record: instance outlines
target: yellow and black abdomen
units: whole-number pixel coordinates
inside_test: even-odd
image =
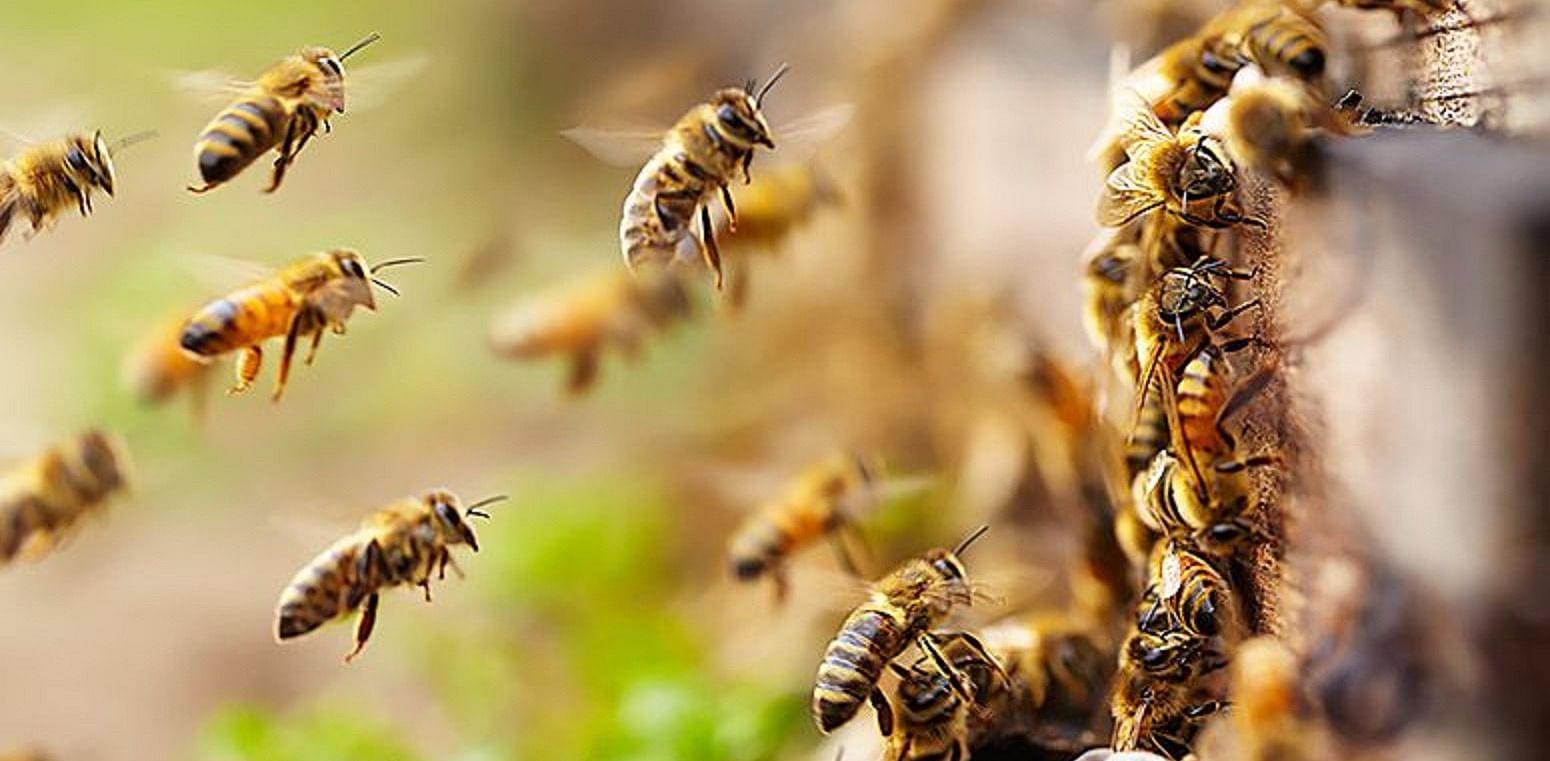
[[[202,178],[208,184],[221,183],[231,179],[261,155],[273,147],[282,137],[291,115],[279,99],[266,93],[256,92],[241,99],[226,108],[205,128],[196,145],[196,161]]]
[[[245,288],[205,306],[187,322],[180,337],[180,345],[185,350],[204,357],[214,357],[232,350],[253,345],[266,339],[284,334],[296,312],[296,301],[282,283],[275,281]]]
[[[1243,41],[1244,53],[1269,74],[1287,73],[1307,81],[1315,80],[1323,75],[1325,69],[1327,44],[1324,32],[1313,20],[1283,6],[1277,16],[1253,26],[1245,35]]]
[[[812,714],[820,729],[827,734],[854,716],[876,686],[887,663],[899,655],[908,644],[906,633],[898,620],[887,612],[868,605],[860,608],[850,615],[833,641],[829,644],[819,668],[813,693]]]
[[[375,586],[362,579],[356,567],[362,546],[358,537],[350,537],[332,546],[296,574],[282,593],[276,611],[276,636],[283,640],[303,635],[336,618],[355,610],[368,595],[375,590]]]

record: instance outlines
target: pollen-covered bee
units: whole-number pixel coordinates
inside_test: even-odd
[[[924,652],[936,652],[929,630],[943,622],[956,607],[972,605],[975,595],[959,556],[989,528],[981,527],[952,550],[934,549],[917,558],[910,559],[873,585],[868,599],[849,615],[828,647],[816,675],[811,711],[818,727],[826,734],[855,716],[864,701],[871,700],[880,715],[890,710],[878,683],[885,666],[901,655],[912,644],[918,644]]]
[[[70,535],[84,516],[99,510],[128,486],[130,465],[124,446],[115,435],[99,430],[90,430],[79,437],[53,445],[37,456],[9,470],[0,481],[0,566],[18,557],[34,560],[61,544]]]
[[[364,604],[356,626],[354,647],[345,658],[347,663],[363,650],[375,624],[380,591],[395,586],[420,586],[429,602],[431,573],[442,579],[448,564],[461,574],[449,548],[464,543],[477,553],[478,541],[466,518],[489,516],[478,508],[506,498],[502,496],[487,498],[464,508],[456,494],[440,488],[397,501],[367,518],[357,530],[334,543],[295,575],[280,596],[276,611],[276,636],[281,641],[301,636],[334,619],[353,613]]]
[[[113,158],[114,152],[155,135],[151,132],[135,134],[109,145],[99,131],[89,135],[79,133],[54,141],[29,146],[0,166],[0,242],[18,215],[25,215],[30,223],[29,239],[40,231],[53,226],[60,215],[74,207],[84,217],[93,212],[92,196],[97,189],[114,196],[117,181]]]
[[[1237,180],[1234,167],[1220,140],[1203,132],[1198,125],[1199,117],[1193,115],[1174,133],[1161,122],[1140,97],[1131,98],[1125,129],[1120,141],[1128,160],[1109,174],[1098,206],[1097,217],[1100,224],[1117,228],[1148,212],[1160,209],[1192,225],[1219,228],[1258,221],[1244,215],[1236,200]]]
[[[148,405],[161,405],[179,392],[186,390],[196,422],[202,420],[209,389],[209,380],[213,365],[211,360],[190,354],[181,347],[181,339],[187,319],[181,312],[176,318],[158,324],[142,338],[133,351],[127,356],[123,373],[124,383],[141,402]]]
[[[244,87],[242,95],[214,118],[204,130],[195,145],[195,161],[204,185],[187,189],[201,194],[229,181],[269,150],[277,150],[271,181],[265,192],[277,191],[288,168],[321,126],[327,133],[332,115],[346,112],[343,60],[381,38],[375,32],[340,54],[326,47],[307,47],[273,65],[254,82]]]
[[[648,273],[637,279],[611,270],[565,285],[553,291],[518,303],[494,319],[488,337],[492,350],[505,357],[527,360],[568,354],[571,362],[566,388],[574,395],[587,391],[595,382],[603,352],[614,346],[628,359],[638,358],[644,340],[690,315],[692,304],[681,278],[670,272]]]
[[[826,537],[834,543],[842,562],[852,574],[860,574],[844,543],[843,530],[854,525],[855,511],[875,496],[880,467],[875,459],[851,455],[837,455],[816,463],[805,469],[782,497],[763,506],[737,529],[729,542],[729,563],[737,579],[750,581],[767,575],[774,580],[777,600],[783,600],[787,591],[785,564],[792,555]]]
[[[665,264],[702,258],[714,273],[718,287],[723,283],[720,257],[708,205],[718,192],[734,225],[737,218],[728,185],[739,172],[747,179],[756,147],[775,148],[772,131],[761,110],[764,97],[788,69],[784,65],[755,92],[756,84],[722,89],[710,101],[692,108],[663,136],[661,148],[640,171],[624,203],[620,229],[621,250],[628,266],[633,269],[643,264]],[[700,235],[694,234],[695,215],[699,215]]]
[[[213,358],[232,351],[243,352],[236,366],[237,382],[228,394],[242,393],[251,387],[262,366],[262,341],[279,336],[286,337],[272,400],[278,401],[285,390],[292,358],[301,337],[310,336],[311,344],[305,363],[311,365],[326,328],[341,336],[356,306],[375,311],[373,284],[396,295],[396,289],[373,276],[384,267],[424,261],[416,257],[386,261],[368,268],[362,256],[351,249],[335,249],[310,255],[253,284],[207,304],[185,323],[179,341],[182,348],[200,358]]]

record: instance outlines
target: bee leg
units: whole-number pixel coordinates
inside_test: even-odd
[[[263,191],[266,193],[272,193],[276,191],[282,182],[291,155],[296,133],[296,123],[301,116],[290,120],[287,126],[286,133],[278,150],[279,154],[273,165],[273,171],[270,185]]]
[[[1003,684],[1011,685],[1010,675],[1006,673],[999,660],[991,655],[980,640],[974,635],[966,631],[961,631],[949,636],[948,640],[959,640],[968,646],[987,663],[994,667],[998,677],[1002,680]]]
[[[235,385],[227,391],[228,396],[242,393],[250,389],[261,368],[262,360],[262,350],[259,346],[255,345],[244,349],[235,366],[237,379]]]
[[[789,582],[784,567],[776,567],[771,571],[771,576],[773,584],[773,596],[774,602],[777,608],[782,607],[789,593]]]
[[[309,351],[304,361],[304,365],[311,366],[313,363],[324,333],[324,329],[320,328],[313,332]]]
[[[868,699],[876,714],[879,731],[883,737],[891,736],[893,729],[893,717],[890,703],[880,687],[874,686],[869,694]]]
[[[444,550],[442,561],[443,568],[450,566],[459,579],[466,579],[466,576],[457,562],[451,554],[449,550]]]
[[[379,593],[373,592],[367,598],[356,627],[354,648],[345,656],[344,661],[348,664],[361,652],[369,639],[374,628],[379,601]]]
[[[422,588],[426,604],[432,602],[432,598],[429,585],[429,579],[427,578],[418,584]]]
[[[715,278],[715,286],[718,290],[722,289],[724,277],[722,269],[719,249],[711,222],[708,207],[702,205],[700,209],[701,225],[703,233],[702,250],[707,266],[713,271]]]
[[[751,150],[746,154],[745,154],[741,163],[741,166],[745,181],[745,184],[751,184],[751,175],[750,173],[751,161],[753,157],[753,151]]]
[[[208,182],[202,186],[198,187],[191,185],[186,186],[186,190],[193,194],[203,194],[219,186],[220,183],[216,182]]]
[[[953,688],[966,702],[977,715],[984,715],[984,709],[977,704],[972,693],[964,682],[962,674],[947,661],[937,646],[935,635],[928,633],[921,635],[918,641],[919,648],[929,655],[939,671],[943,676],[947,677]]]
[[[293,318],[285,339],[277,375],[276,386],[271,398],[274,403],[279,401],[287,384],[292,361],[304,322],[303,315],[299,314]]]
[[[570,371],[567,377],[566,389],[568,393],[574,396],[578,396],[590,388],[596,380],[599,364],[599,360],[596,350],[586,350],[576,354],[572,359]]]
[[[726,184],[720,184],[720,190],[721,198],[729,219],[728,228],[730,232],[735,233],[737,228],[737,215],[733,199],[728,187]]]
[[[1262,303],[1260,299],[1256,298],[1243,303],[1223,312],[1215,318],[1209,319],[1208,324],[1212,330],[1221,329],[1232,322],[1238,316],[1250,309],[1262,308]]]

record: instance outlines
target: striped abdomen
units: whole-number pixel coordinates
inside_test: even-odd
[[[1235,56],[1221,56],[1195,38],[1177,44],[1185,49],[1171,53],[1176,56],[1187,56],[1188,63],[1172,90],[1154,105],[1154,111],[1161,121],[1169,125],[1181,124],[1191,113],[1204,110],[1226,95],[1235,74],[1243,65]]]
[[[285,334],[297,310],[297,302],[290,291],[277,279],[244,288],[205,306],[187,322],[180,337],[181,348],[200,356],[213,357],[235,349],[251,346],[269,338]]]
[[[633,268],[643,262],[665,264],[675,258],[693,260],[699,256],[699,241],[693,233],[695,218],[705,198],[711,176],[703,167],[683,154],[663,152],[654,157],[643,168],[625,201],[620,228],[621,248],[627,263]]]
[[[353,611],[377,587],[370,583],[363,583],[359,562],[364,545],[360,538],[352,536],[336,543],[295,575],[281,595],[276,612],[276,634],[281,641],[308,633],[329,621]]]
[[[876,685],[886,664],[898,656],[909,644],[901,623],[887,613],[869,606],[863,606],[851,614],[827,649],[818,671],[813,695],[812,712],[819,729],[827,733],[843,724],[855,715]]]
[[[1208,348],[1195,356],[1185,367],[1181,374],[1176,392],[1178,412],[1185,439],[1198,460],[1207,461],[1227,451],[1227,444],[1223,441],[1217,425],[1217,414],[1225,407],[1228,391],[1224,377],[1217,365],[1222,360],[1216,352]]]
[[[811,503],[795,503],[787,502],[772,510],[764,510],[749,519],[731,539],[730,552],[734,571],[739,578],[749,579],[757,576],[793,552],[823,536],[833,525],[834,512],[827,509],[815,509],[818,505]]]
[[[1156,454],[1168,446],[1170,435],[1160,379],[1155,376],[1148,384],[1144,400],[1138,414],[1136,422],[1125,448],[1125,458],[1128,472],[1132,478],[1146,469]]]
[[[266,93],[259,91],[245,96],[225,109],[207,126],[196,144],[196,161],[202,178],[208,185],[228,181],[279,142],[291,117],[290,113],[279,99]]]
[[[1256,63],[1268,73],[1274,74],[1286,72],[1305,80],[1314,80],[1324,73],[1327,47],[1323,30],[1310,19],[1283,6],[1276,15],[1251,27],[1242,40],[1242,54]]]

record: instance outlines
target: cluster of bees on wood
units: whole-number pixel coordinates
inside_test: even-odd
[[[1096,215],[1105,230],[1086,255],[1085,324],[1111,382],[1105,408],[1088,398],[1072,456],[1093,476],[1094,515],[1102,517],[1084,573],[1093,583],[1067,610],[1019,613],[977,628],[957,625],[961,610],[996,600],[971,574],[964,555],[990,527],[978,527],[953,548],[928,550],[876,578],[818,659],[810,710],[818,730],[829,734],[871,706],[889,761],[964,760],[986,748],[1013,744],[1070,756],[1092,747],[1186,758],[1203,723],[1226,712],[1240,732],[1243,757],[1262,760],[1316,758],[1294,726],[1296,665],[1283,645],[1253,634],[1236,565],[1250,549],[1272,543],[1255,475],[1283,467],[1278,452],[1245,451],[1234,422],[1276,376],[1276,360],[1246,369],[1238,355],[1271,342],[1239,326],[1259,302],[1234,298],[1234,283],[1256,277],[1233,266],[1238,231],[1263,225],[1237,198],[1243,172],[1258,172],[1297,192],[1309,175],[1313,135],[1359,136],[1392,115],[1361,106],[1359,96],[1332,97],[1325,71],[1329,46],[1314,0],[1238,0],[1203,26],[1113,83],[1112,120],[1092,151],[1106,178]],[[754,176],[753,158],[796,132],[831,133],[844,124],[838,112],[819,114],[800,127],[772,128],[762,109],[784,66],[763,82],[721,89],[659,136],[623,202],[618,240],[625,265],[524,301],[493,319],[489,344],[499,357],[568,360],[567,389],[577,394],[594,385],[605,352],[636,356],[645,341],[691,313],[686,271],[703,267],[734,304],[746,285],[744,253],[723,259],[722,240],[740,249],[773,246],[818,210],[839,201],[832,183],[813,165],[785,165]],[[378,273],[422,258],[367,261],[358,251],[340,248],[314,253],[154,328],[126,366],[134,393],[154,404],[185,392],[202,411],[214,362],[236,354],[234,395],[254,386],[269,339],[282,339],[272,399],[281,400],[299,343],[312,365],[325,331],[342,336],[356,308],[375,311],[377,290],[399,295]],[[459,568],[452,548],[480,549],[472,524],[499,495],[467,504],[450,490],[433,489],[386,506],[305,565],[282,590],[274,632],[283,641],[355,614],[354,659],[372,634],[383,589],[429,586]],[[197,194],[211,193],[274,151],[267,192],[277,192],[302,150],[346,110],[344,61],[378,40],[372,35],[342,52],[309,46],[241,86],[196,140]],[[739,581],[769,580],[783,600],[792,556],[815,544],[832,541],[851,573],[866,576],[851,554],[859,537],[858,513],[884,477],[879,457],[846,453],[816,463],[729,537],[729,571]],[[0,489],[0,563],[45,555],[131,484],[126,442],[109,431],[91,430],[9,470]],[[114,141],[84,133],[27,148],[0,169],[0,239],[23,214],[36,235],[73,208],[88,216],[94,194],[117,188],[114,154],[148,135]],[[1454,9],[1445,0],[1337,0],[1339,5],[1428,18]],[[603,138],[579,130],[571,137],[591,148]]]

